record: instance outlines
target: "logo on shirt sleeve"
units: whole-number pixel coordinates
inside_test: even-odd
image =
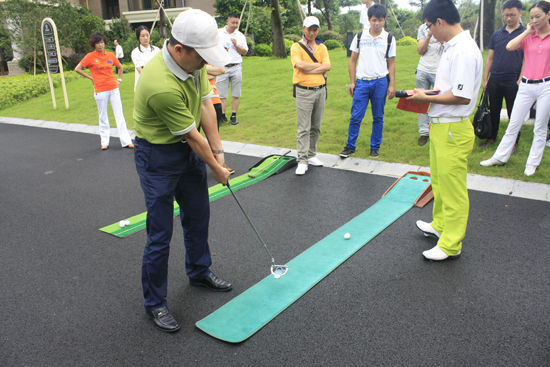
[[[458,84],[457,88],[458,90],[462,90],[463,89],[463,85],[462,84]]]

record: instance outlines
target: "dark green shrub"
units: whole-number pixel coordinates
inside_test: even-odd
[[[318,35],[318,38],[322,40],[324,42],[330,39],[339,40],[337,41],[343,42],[344,40],[343,36],[336,32],[327,30],[327,31],[320,32]]]
[[[271,56],[273,55],[272,51],[272,47],[270,45],[259,43],[261,44],[256,44],[254,49],[257,56]]]
[[[295,42],[292,41],[287,39],[284,39],[286,54],[289,55],[290,55],[290,49],[291,47]]]
[[[18,63],[19,66],[29,73],[33,73],[34,71],[34,56],[32,55],[26,55],[21,58]],[[46,72],[44,65],[45,63],[44,56],[42,55],[37,55],[36,62],[36,71],[37,73],[41,73]]]
[[[290,40],[294,42],[297,42],[301,40],[302,38],[302,37],[296,34],[291,33],[289,34],[284,35],[284,38]]]
[[[333,39],[330,39],[324,42],[324,43],[328,50],[337,49],[337,48],[341,48],[343,47],[343,43],[337,40]]]

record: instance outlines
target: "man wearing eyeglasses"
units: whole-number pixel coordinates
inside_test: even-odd
[[[492,135],[484,142],[480,144],[480,148],[485,148],[495,143],[497,138],[500,121],[500,113],[502,106],[503,99],[505,98],[508,117],[510,117],[521,76],[523,57],[523,50],[509,51],[506,50],[506,44],[524,31],[525,27],[520,23],[522,11],[522,3],[518,0],[508,0],[503,6],[503,17],[505,24],[502,28],[494,32],[491,36],[489,43],[489,50],[485,66],[483,77],[483,88],[489,96],[489,101],[491,108],[491,115]],[[515,145],[519,139],[519,134]]]
[[[468,157],[473,148],[475,138],[472,124],[468,117],[474,111],[482,78],[483,58],[478,47],[468,31],[464,31],[460,23],[460,16],[456,7],[451,0],[431,0],[424,9],[423,16],[426,21],[426,25],[435,37],[444,43],[444,48],[437,71],[434,88],[440,90],[439,95],[426,95],[422,89],[416,89],[410,100],[432,103],[428,114],[430,121],[430,160],[431,182],[434,198],[432,223],[417,220],[416,225],[426,236],[434,236],[438,238],[437,246],[422,253],[426,260],[438,261],[455,258],[461,254],[463,239],[465,235],[468,217],[469,201],[466,182]]]

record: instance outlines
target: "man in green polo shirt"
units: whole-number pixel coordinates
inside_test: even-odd
[[[212,91],[204,66],[207,62],[220,67],[227,63],[227,53],[218,43],[217,25],[213,17],[202,11],[192,9],[180,13],[174,22],[170,38],[165,44],[162,52],[156,55],[142,71],[136,90],[134,106],[134,116],[136,140],[135,149],[135,163],[145,197],[147,212],[147,242],[144,253],[142,268],[142,284],[146,310],[156,326],[167,332],[179,331],[180,325],[168,309],[166,303],[169,248],[173,229],[173,200],[177,201],[181,210],[181,222],[186,250],[186,272],[193,286],[205,287],[213,291],[229,291],[233,287],[230,283],[217,277],[210,271],[211,259],[208,243],[209,201],[205,163],[209,166],[216,181],[224,184],[228,182],[229,172],[223,167],[224,161],[223,149],[217,129],[216,113],[210,99]],[[201,127],[206,138],[198,132]]]

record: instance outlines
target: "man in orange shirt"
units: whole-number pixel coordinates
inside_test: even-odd
[[[325,74],[331,67],[327,47],[316,39],[320,29],[319,20],[314,16],[309,16],[304,19],[302,30],[304,35],[302,40],[293,44],[291,48],[291,61],[293,65],[293,82],[295,89],[297,120],[297,140],[298,164],[295,175],[304,175],[308,168],[308,164],[315,166],[320,166],[324,165],[316,156],[317,143],[320,135],[320,128],[325,106],[326,94],[326,81]]]

